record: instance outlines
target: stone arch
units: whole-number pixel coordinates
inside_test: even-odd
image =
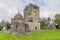
[[[15,30],[13,31],[17,32],[20,24],[19,22],[14,22],[14,28]]]
[[[25,32],[30,32],[30,29],[28,24],[25,24]]]

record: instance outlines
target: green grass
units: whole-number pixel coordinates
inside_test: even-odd
[[[34,31],[30,34],[18,35],[12,35],[6,32],[2,32],[1,30],[0,35],[0,40],[60,40],[60,30],[42,30],[38,31]]]

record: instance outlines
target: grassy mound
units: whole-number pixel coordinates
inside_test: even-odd
[[[60,30],[43,30],[39,31],[35,31],[34,33],[34,31],[30,34],[18,35],[12,35],[6,32],[0,32],[0,40],[60,40]]]

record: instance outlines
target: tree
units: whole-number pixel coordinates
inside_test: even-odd
[[[59,29],[60,29],[60,14],[57,14],[53,17],[55,17],[55,20],[54,20],[56,24],[57,24]]]
[[[6,20],[7,29],[10,29],[10,23],[7,21]]]
[[[48,29],[49,25],[51,20],[49,16],[48,18],[42,18],[41,23],[41,29]]]
[[[47,20],[46,18],[42,18],[41,21],[41,29],[42,29],[46,28],[44,27],[48,25]]]
[[[2,27],[3,28],[0,24],[0,31],[2,31]]]

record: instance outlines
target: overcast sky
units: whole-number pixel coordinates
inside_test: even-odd
[[[45,18],[49,17],[53,18],[56,13],[60,13],[60,0],[0,0],[0,22],[2,19],[9,20],[10,21],[13,16],[14,18],[14,15],[19,11],[23,16],[23,10],[27,4],[28,5],[30,3],[32,3],[38,5],[40,8],[40,17],[45,17]]]

